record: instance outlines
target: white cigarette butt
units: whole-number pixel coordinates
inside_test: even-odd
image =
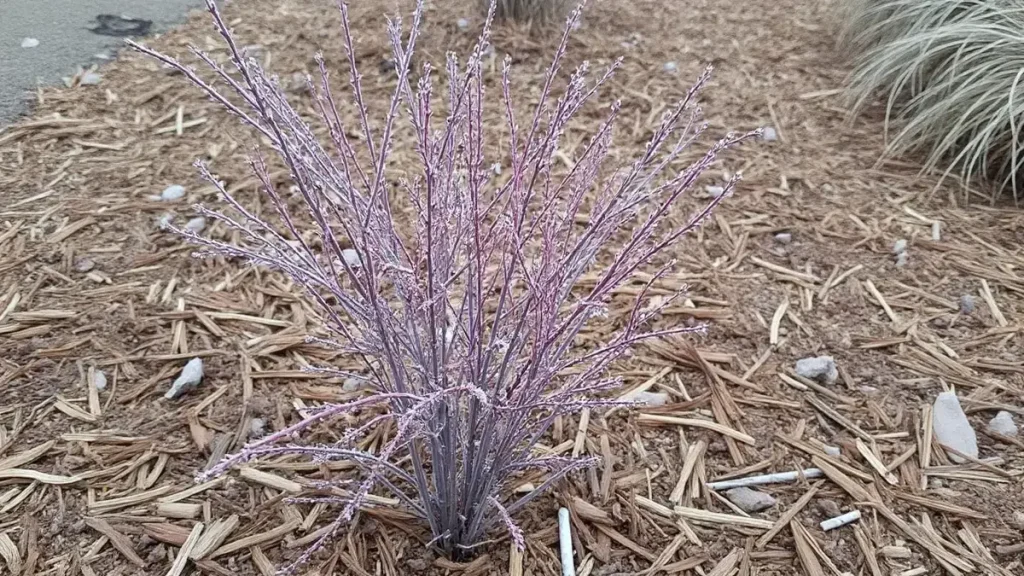
[[[849,524],[861,518],[861,514],[859,510],[855,510],[848,513],[821,522],[820,525],[823,531],[829,531]]]
[[[708,488],[715,491],[733,488],[766,484],[790,482],[796,480],[802,476],[809,479],[821,477],[823,474],[821,470],[816,468],[811,468],[801,471],[792,471],[753,476],[735,479],[712,482],[707,484]]]
[[[562,566],[562,576],[576,576],[573,554],[573,548],[571,536],[570,517],[568,509],[563,507],[559,509],[558,516],[559,536],[560,554]]]

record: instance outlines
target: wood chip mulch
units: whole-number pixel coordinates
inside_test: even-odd
[[[624,121],[615,140],[622,156],[643,144],[657,117],[708,61],[718,68],[703,101],[713,133],[771,125],[778,139],[745,147],[723,159],[695,193],[742,169],[741,191],[697,234],[672,249],[680,270],[657,287],[690,286],[690,297],[667,313],[664,322],[711,322],[708,337],[661,341],[641,348],[615,371],[626,379],[625,397],[643,391],[667,393],[667,405],[562,419],[541,448],[553,454],[601,455],[602,464],[535,502],[521,517],[528,546],[520,553],[497,531],[476,560],[460,564],[429,555],[425,528],[381,494],[302,571],[309,574],[559,574],[555,509],[571,509],[579,574],[822,575],[1020,574],[1024,537],[1024,441],[985,432],[988,420],[1002,409],[1024,422],[1024,213],[1010,205],[989,206],[984,190],[966,207],[959,186],[917,176],[917,161],[876,163],[883,146],[881,113],[849,123],[841,91],[848,66],[834,48],[833,3],[815,0],[708,0],[684,4],[650,0],[593,2],[571,47],[571,59],[602,64],[623,53],[627,63],[605,97],[622,97]],[[35,114],[0,132],[0,573],[25,575],[272,574],[331,527],[334,509],[287,500],[311,492],[314,481],[353,474],[350,463],[268,459],[199,485],[193,475],[256,435],[283,428],[309,407],[361,394],[301,368],[323,362],[358,371],[359,362],[304,342],[319,329],[315,311],[286,278],[236,262],[191,259],[190,248],[159,227],[161,218],[187,221],[194,202],[217,202],[190,166],[199,155],[257,210],[265,209],[242,160],[252,136],[179,77],[132,53],[102,67],[99,85],[40,89]],[[339,61],[338,16],[331,2],[236,0],[224,8],[240,38],[303,99],[296,73],[313,70],[316,49]],[[352,13],[369,95],[378,109],[392,89],[381,13],[394,3],[356,2]],[[457,27],[459,17],[481,24],[475,1],[432,3],[420,56],[438,62],[446,49],[467,50],[475,38]],[[516,61],[515,88],[527,100],[535,91],[555,38],[502,26],[494,44]],[[946,389],[955,389],[979,437],[980,457],[964,458],[940,446],[933,433],[932,401]],[[795,471],[783,482],[753,487],[777,499],[764,512],[744,513],[712,482]],[[196,13],[185,24],[147,44],[180,56],[189,41],[223,58],[206,14]],[[796,359],[832,355],[840,370],[837,384],[823,384],[796,375]],[[198,356],[206,364],[203,384],[174,401],[162,396],[187,361]],[[186,198],[174,203],[154,199],[171,183],[186,186]],[[820,522],[856,510],[860,519],[826,532]],[[898,267],[892,248],[900,238],[907,242],[907,262]],[[231,241],[231,231],[210,223],[203,234]],[[363,444],[370,451],[387,440],[383,428]],[[613,324],[636,289],[624,287]],[[337,428],[324,427],[312,439],[336,439]],[[571,164],[574,136],[569,134],[564,161]],[[610,327],[595,326],[589,336],[599,339]]]

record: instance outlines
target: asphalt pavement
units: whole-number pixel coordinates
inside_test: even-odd
[[[203,0],[0,0],[0,128],[29,111],[38,85],[59,85],[64,77],[73,77],[78,70],[114,57],[123,47],[123,38],[160,32],[184,20],[189,9],[201,6]]]

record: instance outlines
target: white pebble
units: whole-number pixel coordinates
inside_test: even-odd
[[[350,249],[342,249],[342,257],[347,265],[354,268],[357,268],[361,266],[361,261],[357,251],[353,249],[349,248]]]
[[[203,363],[202,359],[197,357],[190,360],[183,368],[179,376],[173,383],[171,387],[165,394],[165,399],[173,399],[196,387],[201,381],[203,377]]]
[[[999,411],[996,416],[988,422],[987,430],[1006,437],[1016,437],[1018,434],[1018,428],[1014,421],[1011,413],[1007,411]]]
[[[21,45],[22,48],[33,48],[39,46],[40,42],[39,39],[26,37],[22,40]]]
[[[837,457],[841,456],[841,449],[838,447],[827,445],[823,446],[823,451],[828,455],[832,456]]]
[[[906,239],[898,239],[894,244],[893,248],[893,252],[896,256],[903,253],[906,252],[908,244]]]
[[[909,257],[907,252],[900,252],[897,256],[895,264],[898,267],[902,267],[906,266]]]
[[[469,28],[470,24],[468,20],[464,18],[459,18],[456,23],[459,30],[466,30]]]
[[[98,391],[103,391],[107,386],[107,380],[105,375],[102,371],[96,370],[93,377],[94,385]]]
[[[491,165],[491,171],[496,175],[500,175],[502,172],[502,167],[500,163],[495,163]]]
[[[205,217],[196,217],[189,220],[185,225],[185,229],[194,233],[197,234],[201,233],[205,228],[207,223]]]
[[[249,437],[260,437],[264,435],[265,431],[266,421],[261,418],[253,418],[250,422]]]
[[[724,187],[715,185],[705,186],[705,192],[709,195],[716,198],[720,197],[725,191]]]
[[[665,393],[642,391],[635,394],[632,399],[634,401],[649,406],[663,406],[669,402],[669,395]]]
[[[782,232],[784,233],[779,233],[774,236],[774,238],[778,243],[783,244],[790,244],[792,241],[792,234],[787,232]]]
[[[832,384],[837,380],[839,375],[834,358],[830,356],[822,356],[818,357],[811,357],[798,360],[795,366],[795,372],[800,376],[812,380],[820,381],[827,384]]]
[[[350,377],[345,380],[342,386],[342,392],[354,392],[365,389],[369,387],[369,381],[361,378]]]
[[[96,85],[100,83],[102,79],[102,75],[96,72],[90,71],[82,75],[79,80],[79,84],[84,86],[87,85]]]
[[[169,186],[164,189],[160,196],[161,200],[166,201],[175,201],[181,199],[185,194],[185,187],[175,184]]]
[[[673,61],[668,61],[663,66],[663,70],[668,73],[675,73],[678,71],[678,67],[677,63]]]
[[[156,221],[157,225],[160,229],[166,229],[171,223],[174,219],[174,215],[170,213],[166,213],[158,217]]]
[[[771,142],[777,141],[778,137],[775,127],[764,127],[762,131],[762,138],[764,141]]]
[[[954,392],[950,391],[939,394],[935,401],[933,408],[933,427],[935,435],[940,444],[950,447],[960,452],[976,458],[979,454],[976,435]],[[963,457],[950,453],[950,459],[957,463],[965,462]]]

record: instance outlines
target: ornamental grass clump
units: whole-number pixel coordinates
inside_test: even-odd
[[[886,100],[886,133],[891,135],[887,151],[892,156],[921,150],[927,154],[924,170],[943,169],[943,176],[957,174],[967,186],[975,177],[990,180],[994,195],[1007,190],[1017,199],[1023,185],[1020,172],[1024,159],[1021,125],[1024,120],[1024,0],[856,0],[843,5],[845,30],[841,42],[854,57],[855,68],[851,78],[851,91],[856,110],[862,110],[881,92]]]
[[[336,503],[340,509],[333,526],[296,564],[304,561],[378,492],[388,493],[430,526],[432,547],[453,558],[471,556],[491,529],[503,526],[518,545],[524,544],[516,513],[567,474],[595,464],[595,459],[538,455],[534,450],[558,416],[615,404],[601,397],[621,384],[607,369],[639,341],[701,330],[701,326],[648,326],[674,298],[647,299],[648,290],[673,268],[671,262],[647,271],[653,259],[701,224],[736,185],[738,177],[687,219],[669,218],[672,207],[723,151],[756,134],[727,135],[687,164],[681,156],[706,129],[694,100],[708,80],[709,70],[665,114],[642,154],[627,164],[611,160],[612,130],[621,108],[614,102],[567,169],[556,165],[570,120],[607,85],[619,62],[590,79],[587,63],[570,72],[556,95],[570,31],[582,12],[572,12],[532,111],[523,117],[513,102],[510,59],[506,58],[497,82],[503,126],[486,126],[483,55],[487,52],[492,10],[474,50],[463,62],[450,54],[440,74],[427,63],[414,78],[411,63],[425,9],[420,1],[407,31],[397,19],[388,22],[396,86],[381,120],[372,122],[354,51],[347,5],[339,4],[355,125],[343,121],[324,60],[318,56],[320,81],[307,80],[318,118],[329,137],[321,141],[288,101],[277,81],[241,51],[212,0],[207,6],[228,49],[231,71],[197,49],[193,52],[213,70],[212,82],[174,59],[135,44],[139,50],[176,69],[251,128],[288,169],[292,186],[286,191],[275,185],[263,150],[256,148],[248,162],[276,216],[272,223],[246,207],[200,162],[199,171],[221,194],[226,210],[196,209],[238,233],[244,242],[229,245],[180,228],[175,231],[216,255],[239,258],[289,275],[319,307],[324,327],[334,337],[310,339],[366,360],[364,374],[349,374],[325,366],[314,369],[343,378],[364,378],[370,390],[355,400],[325,405],[305,413],[296,423],[248,445],[203,474],[204,478],[224,473],[236,464],[271,455],[304,455],[319,461],[345,460],[357,464],[361,474],[349,483],[321,482],[322,495],[299,500]],[[600,347],[580,347],[578,338],[591,321],[603,322],[614,290],[644,277],[632,312]],[[342,421],[360,423],[340,428],[335,444],[308,444],[300,440],[313,425],[340,426]],[[514,495],[515,479],[532,470],[546,473],[533,492]],[[385,443],[372,452],[357,447],[366,434],[381,427],[390,432]],[[500,174],[484,143],[500,137],[507,154]],[[399,148],[415,151],[415,161],[396,165],[391,156]],[[415,141],[395,139],[399,123],[408,123]],[[445,81],[435,97],[436,76]]]

